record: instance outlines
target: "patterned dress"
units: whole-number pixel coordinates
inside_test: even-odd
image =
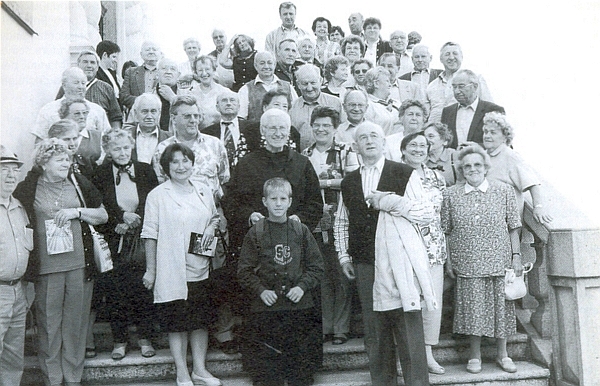
[[[437,172],[428,168],[427,166],[423,165],[424,178],[421,179],[427,200],[433,204],[435,215],[434,220],[429,224],[419,226],[426,247],[430,265],[443,265],[446,260],[446,242],[444,233],[441,224],[441,209],[443,197],[442,194],[446,187],[446,183],[444,177]]]
[[[488,188],[485,192],[478,190],[466,193],[464,185],[455,185],[445,190],[441,215],[443,228],[448,237],[451,262],[457,274],[454,324],[453,333],[500,338],[505,338],[516,332],[516,322],[513,302],[505,300],[504,283],[505,268],[510,268],[512,257],[509,230],[521,227],[521,223],[514,192],[510,186],[502,183],[491,181]]]

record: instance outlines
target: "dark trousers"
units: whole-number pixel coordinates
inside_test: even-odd
[[[429,376],[425,348],[423,327],[422,314],[420,310],[416,311],[404,312],[402,308],[383,312],[378,312],[379,317],[382,321],[384,328],[392,331],[396,339],[398,355],[403,372],[404,383],[408,386],[429,386]]]

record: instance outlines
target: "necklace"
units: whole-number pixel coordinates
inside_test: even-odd
[[[65,180],[60,181],[60,193],[56,194],[52,192],[50,186],[54,186],[58,183],[49,181],[44,179],[40,179],[41,183],[40,186],[44,188],[42,189],[43,195],[43,199],[41,199],[44,205],[49,211],[50,217],[54,217],[57,212],[62,208],[63,204],[62,200],[65,186]]]

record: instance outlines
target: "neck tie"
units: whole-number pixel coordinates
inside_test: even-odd
[[[131,160],[128,164],[124,165],[118,165],[114,163],[113,162],[114,166],[118,168],[116,178],[116,185],[119,185],[121,181],[121,173],[125,173],[129,175],[130,180],[135,183],[135,177],[133,171],[131,170],[132,164]]]
[[[221,122],[224,127],[224,145],[226,150],[229,164],[231,168],[235,163],[235,146],[232,134],[229,126],[233,124],[232,122]]]

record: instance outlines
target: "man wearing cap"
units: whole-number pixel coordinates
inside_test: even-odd
[[[4,146],[0,146],[0,163],[1,169],[0,190],[0,245],[2,252],[0,260],[0,386],[18,386],[21,380],[24,364],[24,344],[27,303],[21,279],[27,267],[29,256],[29,252],[33,246],[33,231],[29,226],[28,218],[24,208],[19,200],[15,199],[12,194],[16,187],[21,166],[23,165],[13,153],[7,150]]]

